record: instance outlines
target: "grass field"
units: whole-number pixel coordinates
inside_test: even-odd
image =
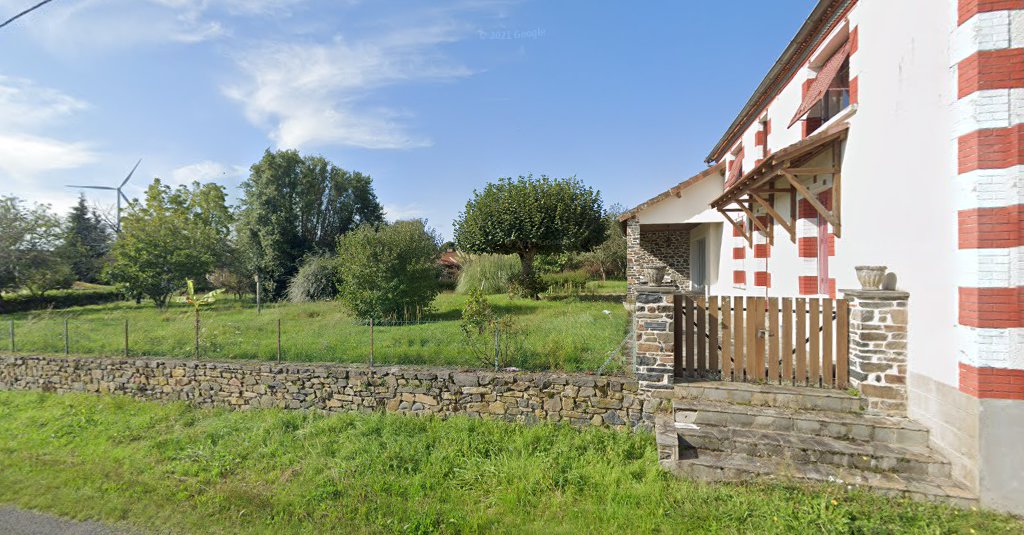
[[[283,361],[367,362],[370,352],[370,327],[356,320],[337,302],[266,305],[258,316],[252,302],[223,297],[202,313],[201,358],[271,360],[277,357],[277,321],[281,320]],[[63,328],[67,318],[69,350],[74,354],[122,356],[124,345],[124,322],[128,319],[130,355],[191,358],[194,346],[193,312],[187,305],[176,303],[161,311],[149,303],[117,302],[108,304],[0,316],[5,323],[14,320],[16,351],[55,353],[64,352]],[[509,298],[500,294],[487,297],[499,313],[515,315],[522,331],[525,348],[520,359],[510,364],[525,369],[596,370],[626,336],[627,317],[618,294],[626,292],[624,281],[593,282],[592,294],[581,297],[539,301]],[[476,366],[485,365],[466,348],[459,323],[465,296],[445,292],[434,301],[434,309],[421,324],[374,327],[374,363]],[[0,326],[0,351],[10,348],[9,324]]]
[[[1024,524],[1007,516],[892,499],[833,487],[803,487],[772,484],[712,485],[675,479],[659,469],[653,436],[592,429],[581,431],[554,425],[525,426],[460,418],[445,420],[382,414],[337,414],[271,411],[232,412],[135,401],[127,398],[0,391],[0,502],[72,517],[182,533],[725,533],[976,533],[981,534],[1022,533]]]

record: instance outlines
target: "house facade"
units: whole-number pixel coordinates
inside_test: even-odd
[[[860,288],[854,266],[887,266],[886,288],[906,292],[907,331],[890,342],[907,353],[898,373],[862,380],[888,382],[905,396],[906,415],[930,428],[932,446],[950,458],[955,478],[978,493],[983,505],[1024,514],[1024,460],[1017,454],[1024,440],[1024,150],[1024,0],[821,0],[707,157],[708,169],[625,213],[621,220],[627,232],[630,292],[645,283],[644,266],[666,264],[669,281],[684,291],[702,295],[843,298],[845,289]]]

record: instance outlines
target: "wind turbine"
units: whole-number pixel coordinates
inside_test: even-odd
[[[117,192],[116,225],[115,231],[119,233],[121,229],[122,198],[127,205],[130,201],[123,193],[122,188],[126,185],[141,162],[141,158],[138,161],[120,185],[116,187],[104,186],[67,185],[66,187],[73,188],[86,189],[109,190]]]

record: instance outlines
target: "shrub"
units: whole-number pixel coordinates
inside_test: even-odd
[[[498,316],[480,289],[470,289],[462,315],[460,327],[464,336],[464,343],[470,353],[484,365],[505,368],[525,361],[525,333],[512,315]]]
[[[339,243],[339,297],[353,313],[364,319],[408,319],[419,316],[426,311],[439,292],[440,269],[438,262],[440,248],[438,236],[420,220],[410,220],[374,227],[366,225],[343,236]]]
[[[310,256],[304,262],[295,276],[290,279],[288,289],[288,301],[295,303],[332,300],[338,295],[338,270],[337,259],[321,256]]]
[[[583,292],[590,280],[590,276],[588,272],[583,270],[576,270],[544,275],[541,277],[547,288],[548,294],[569,295],[577,295]]]
[[[34,296],[26,294],[6,295],[0,300],[0,314],[4,314],[52,308],[59,309],[100,304],[123,300],[124,294],[113,287],[87,290],[59,290],[51,292],[43,296]]]
[[[510,285],[521,270],[520,259],[514,255],[504,255],[484,254],[482,255],[467,255],[464,260],[456,291],[465,294],[474,289],[479,289],[485,294],[497,294],[509,292]]]

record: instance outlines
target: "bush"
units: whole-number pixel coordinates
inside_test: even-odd
[[[521,268],[519,257],[512,255],[504,255],[484,254],[482,255],[467,255],[464,260],[456,291],[462,294],[467,294],[470,290],[479,289],[485,294],[495,294],[508,293],[512,282],[520,274]]]
[[[321,256],[309,256],[294,277],[289,281],[288,292],[288,301],[295,303],[332,300],[338,295],[338,270],[337,259]]]
[[[460,327],[464,336],[464,344],[472,355],[485,366],[493,365],[496,369],[509,367],[515,364],[522,365],[525,359],[525,333],[512,315],[498,316],[480,289],[470,289],[462,315]]]
[[[420,220],[396,222],[376,228],[366,225],[343,236],[339,242],[339,297],[353,313],[364,319],[411,319],[425,313],[439,292],[440,268],[438,262],[440,243],[439,237]]]
[[[6,295],[0,300],[0,314],[20,312],[53,308],[58,309],[100,304],[123,300],[124,296],[118,289],[109,288],[89,290],[58,290],[43,296],[34,296],[26,294]]]
[[[544,275],[541,277],[547,288],[548,294],[567,295],[578,295],[584,291],[590,279],[589,273],[584,270],[575,270],[558,273]]]

